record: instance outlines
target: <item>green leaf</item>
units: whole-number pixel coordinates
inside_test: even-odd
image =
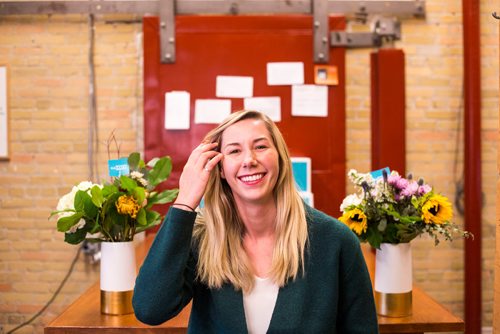
[[[83,210],[85,217],[95,220],[97,216],[99,213],[99,209],[94,203],[90,195],[89,195],[85,192],[81,195],[81,199],[83,204]]]
[[[87,233],[86,229],[78,229],[76,232],[72,233],[65,233],[65,242],[76,245],[77,244],[81,243],[85,238],[87,234]]]
[[[102,194],[104,198],[108,198],[110,195],[118,192],[118,188],[114,185],[112,184],[108,184],[104,186],[102,190]]]
[[[397,229],[397,241],[400,243],[404,243],[409,242],[421,234],[422,231],[419,228],[417,224],[412,224],[408,225],[402,224],[394,224]]]
[[[146,211],[146,217],[148,222],[149,223],[147,224],[152,226],[161,223],[162,217],[159,213],[153,210],[148,210],[150,211]]]
[[[137,170],[139,165],[140,160],[140,155],[138,152],[134,152],[130,154],[128,158],[128,163],[130,170]]]
[[[366,239],[372,247],[379,249],[380,249],[380,245],[382,242],[383,238],[381,233],[376,229],[368,229],[366,235]]]
[[[61,232],[65,232],[78,223],[83,216],[83,212],[78,212],[70,216],[61,218],[57,221],[57,230]]]
[[[78,190],[75,195],[74,204],[75,211],[83,211],[84,207],[84,200],[85,196],[89,196],[86,191]]]
[[[147,225],[142,226],[142,225],[137,226],[136,230],[136,234],[137,233],[144,231],[161,223],[162,217],[158,212],[154,211],[146,211],[147,221]]]
[[[102,206],[104,199],[102,192],[99,186],[95,185],[91,190],[91,198],[96,207],[102,207]]]
[[[405,226],[401,224],[397,224],[393,222],[393,223],[388,224],[386,230],[384,231],[383,238],[383,242],[391,243],[395,244],[400,242],[398,235],[399,230],[398,226]]]
[[[179,190],[177,189],[173,189],[169,190],[166,190],[162,192],[158,193],[157,193],[149,198],[147,207],[150,208],[152,205],[157,204],[163,204],[168,203],[172,201],[177,197]]]
[[[145,169],[146,165],[144,161],[141,159],[138,166],[138,169],[141,170]]]
[[[142,208],[141,208],[138,213],[136,219],[138,224],[143,226],[147,225],[146,213],[144,209]]]
[[[143,202],[146,196],[145,191],[145,189],[141,187],[136,187],[135,189],[134,187],[133,194],[132,192],[134,198],[135,198],[139,205],[141,205]]]
[[[120,180],[121,188],[125,189],[126,191],[131,192],[138,186],[136,181],[131,178],[127,176],[120,176]]]
[[[102,228],[104,236],[110,237],[114,240],[116,240],[117,236],[120,235],[123,228],[126,224],[126,220],[128,216],[124,215],[120,215],[117,211],[115,204],[109,206],[109,208],[106,212],[104,219],[101,223]]]
[[[167,156],[159,159],[154,165],[153,169],[149,171],[148,180],[150,185],[154,187],[164,181],[168,178],[170,174],[172,169],[172,165],[171,158]]]
[[[63,209],[65,210],[61,210],[53,211],[51,212],[49,217],[47,218],[49,219],[53,217],[55,215],[57,215],[64,212],[70,212],[75,213],[75,210],[73,209]]]

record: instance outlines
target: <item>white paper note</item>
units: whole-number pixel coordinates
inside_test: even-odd
[[[285,85],[304,84],[304,64],[301,62],[275,62],[271,63],[267,63],[267,85]]]
[[[237,98],[253,97],[253,84],[254,80],[253,77],[243,76],[216,76],[216,97]]]
[[[324,117],[328,116],[328,86],[318,85],[294,85],[292,88],[292,116],[301,116]]]
[[[244,98],[244,109],[248,110],[252,110],[259,111],[265,114],[271,118],[275,122],[281,121],[281,102],[280,97],[255,97],[251,98]]]
[[[173,91],[165,93],[165,124],[164,122],[165,129],[173,130],[186,129],[190,129],[190,93],[185,91]]]
[[[231,111],[231,100],[227,99],[197,99],[195,102],[195,123],[204,124],[218,124],[222,122],[226,117],[230,115]]]

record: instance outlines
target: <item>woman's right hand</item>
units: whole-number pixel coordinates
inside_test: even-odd
[[[198,206],[202,198],[211,173],[214,168],[223,158],[223,154],[215,150],[218,144],[216,143],[202,143],[192,151],[185,166],[184,167],[179,182],[179,193],[175,202],[184,204],[194,208]],[[178,205],[178,208],[186,209],[186,208]]]

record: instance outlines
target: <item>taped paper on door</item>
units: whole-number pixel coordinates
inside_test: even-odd
[[[248,110],[252,110],[259,111],[265,114],[271,118],[275,122],[281,122],[281,102],[280,97],[255,97],[251,98],[244,98],[244,109]]]
[[[273,62],[271,63],[267,63],[267,85],[285,85],[304,84],[304,62]]]
[[[185,91],[173,91],[165,93],[165,119],[164,123],[165,129],[172,130],[182,130],[190,128],[190,93]]]
[[[328,86],[310,85],[294,85],[292,88],[292,116],[328,117]]]
[[[253,84],[254,80],[253,77],[243,76],[216,76],[216,97],[237,98],[253,97]]]
[[[197,99],[195,102],[195,123],[200,124],[218,124],[222,122],[226,117],[230,115],[231,111],[231,100],[227,99]]]

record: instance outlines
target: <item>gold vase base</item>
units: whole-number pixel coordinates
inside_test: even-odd
[[[412,315],[412,291],[404,293],[383,293],[375,290],[375,300],[377,312],[379,315],[387,317],[404,317]]]
[[[109,315],[121,315],[130,314],[134,312],[132,305],[133,290],[127,291],[105,291],[101,290],[101,313]]]

